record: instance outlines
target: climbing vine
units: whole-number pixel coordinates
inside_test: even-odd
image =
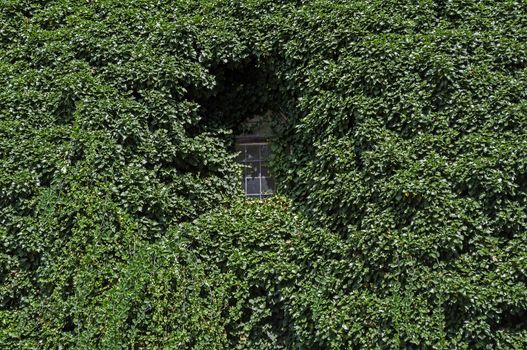
[[[334,349],[363,348],[525,348],[527,341],[527,69],[527,6],[521,1],[312,1],[224,0],[46,1],[4,0],[0,9],[0,312],[0,346],[8,348],[313,348]],[[275,132],[273,170],[282,196],[262,203],[245,201],[238,185],[240,172],[232,146],[233,134],[247,117],[271,110]]]

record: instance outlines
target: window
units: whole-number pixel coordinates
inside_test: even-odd
[[[271,154],[268,142],[253,142],[247,141],[245,142],[238,142],[236,145],[236,151],[239,151],[238,161],[245,166],[243,172],[242,186],[243,186],[246,196],[250,198],[262,199],[272,196],[275,190],[274,180],[270,175],[268,167],[268,161],[270,158]]]

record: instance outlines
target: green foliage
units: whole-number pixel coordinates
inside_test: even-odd
[[[337,2],[313,1],[296,12],[289,21],[289,33],[294,39],[284,45],[285,68],[281,75],[296,98],[289,113],[295,119],[285,131],[276,162],[283,188],[314,221],[339,233],[350,248],[340,267],[319,275],[330,280],[319,319],[323,337],[336,347],[383,348],[526,348],[527,277],[526,273],[527,213],[527,90],[526,4],[510,1]]]
[[[228,130],[206,128],[200,107],[191,94],[194,89],[210,94],[216,80],[199,61],[200,42],[199,21],[191,16],[177,16],[178,8],[170,5],[160,6],[148,1],[114,2],[59,1],[45,2],[10,1],[2,3],[0,39],[0,244],[0,288],[1,322],[0,347],[12,347],[10,341],[18,339],[22,348],[69,346],[83,328],[74,318],[74,310],[88,314],[94,310],[81,302],[85,296],[116,285],[122,272],[119,266],[135,259],[135,250],[164,236],[171,225],[189,220],[239,195],[238,182],[239,167],[234,164],[234,155],[229,151]],[[123,320],[102,318],[117,336]],[[107,332],[93,327],[94,337]],[[69,300],[71,293],[81,301]]]
[[[232,208],[215,210],[192,222],[175,226],[153,244],[141,240],[127,217],[111,218],[107,213],[113,210],[99,202],[102,213],[89,210],[76,234],[89,232],[87,224],[105,226],[92,229],[100,234],[85,244],[83,251],[72,245],[54,253],[38,280],[41,291],[48,291],[46,297],[33,300],[22,310],[2,311],[4,346],[16,340],[22,348],[53,348],[57,345],[78,348],[195,348],[200,349],[223,348],[255,348],[278,349],[302,344],[291,327],[296,319],[301,326],[306,316],[296,311],[295,299],[302,281],[313,276],[310,272],[323,262],[323,258],[340,244],[337,236],[326,231],[312,229],[302,218],[290,211],[288,202],[279,197],[265,202],[243,200],[233,203]],[[115,228],[118,221],[123,229]]]
[[[527,345],[527,71],[527,7],[522,1],[400,1],[140,0],[44,1],[4,0],[0,8],[0,319],[0,347],[13,348],[348,348],[525,349]],[[271,109],[277,114],[274,169],[282,193],[291,198],[258,203],[237,201],[239,168],[231,151],[232,133],[247,116]]]

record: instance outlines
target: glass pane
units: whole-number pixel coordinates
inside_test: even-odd
[[[246,155],[245,160],[248,161],[252,161],[259,160],[259,146],[257,145],[247,145],[246,148]]]
[[[261,190],[262,194],[270,194],[274,192],[274,180],[271,178],[267,177],[263,177],[261,180]]]
[[[258,162],[248,162],[244,165],[246,165],[245,174],[246,177],[259,177],[260,175],[260,163]]]
[[[269,173],[268,168],[266,163],[262,163],[261,166],[261,176],[264,177],[264,176],[268,177],[269,175]]]
[[[260,179],[258,178],[246,178],[246,194],[259,194],[260,192]]]

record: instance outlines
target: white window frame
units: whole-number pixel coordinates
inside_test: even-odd
[[[242,182],[245,195],[249,198],[258,199],[263,199],[274,195],[275,191],[274,179],[271,175],[262,176],[262,166],[267,163],[269,159],[262,158],[261,151],[261,147],[258,148],[258,158],[253,160],[247,160],[245,154],[247,146],[265,146],[269,147],[270,143],[265,140],[255,140],[255,138],[244,137],[237,140],[236,145],[237,150],[243,153],[243,158],[238,160],[241,164],[246,165],[242,175]],[[258,167],[259,171],[258,176],[253,177],[247,175],[248,163],[258,163]],[[249,193],[248,186],[248,180],[253,180],[258,179],[258,193]],[[268,181],[269,179],[271,183],[267,182],[266,186],[270,187],[270,190],[266,192],[262,192],[262,185],[263,181]]]

